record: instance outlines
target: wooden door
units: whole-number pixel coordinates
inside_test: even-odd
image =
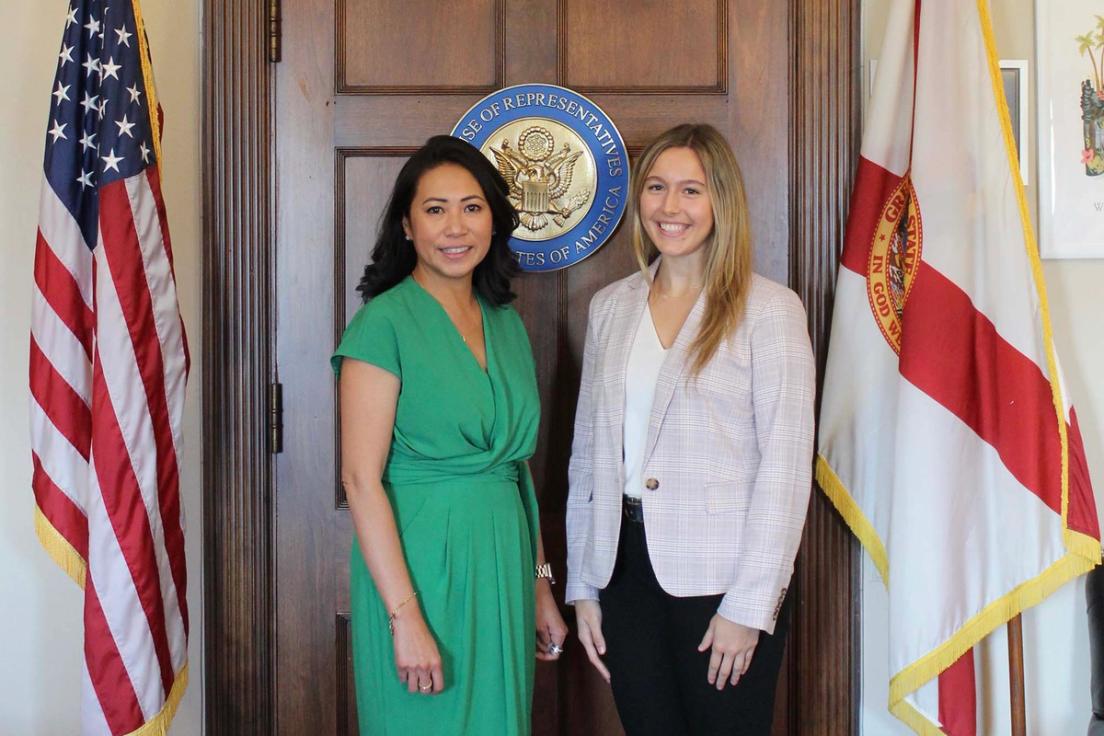
[[[848,136],[849,97],[842,103],[831,83],[853,75],[839,70],[837,27],[854,32],[846,2],[795,13],[802,3],[731,0],[628,1],[536,0],[285,0],[282,9],[282,59],[266,73],[255,70],[257,45],[239,40],[265,20],[245,3],[208,3],[209,62],[232,61],[235,47],[254,52],[241,68],[207,69],[215,79],[207,135],[235,140],[224,149],[209,138],[208,149],[209,273],[215,286],[208,302],[207,405],[219,434],[208,439],[208,660],[209,728],[215,733],[262,733],[261,722],[278,734],[355,734],[356,723],[349,649],[347,564],[352,528],[338,479],[335,384],[326,359],[359,303],[353,289],[369,253],[378,214],[403,159],[430,135],[447,131],[478,98],[503,86],[529,82],[557,83],[589,96],[613,118],[633,155],[656,134],[679,121],[708,121],[727,134],[743,167],[753,218],[757,272],[795,287],[807,300],[815,333],[827,324],[825,276],[834,262],[832,239],[848,180],[838,147]],[[546,549],[560,578],[564,577],[566,473],[587,306],[594,291],[634,269],[624,228],[599,253],[564,271],[522,276],[515,286],[537,361],[543,416],[533,470],[541,503]],[[811,526],[817,553],[805,570],[832,569],[833,582],[798,603],[774,733],[844,733],[853,705],[848,684],[850,636],[833,639],[830,651],[845,653],[826,671],[812,635],[849,634],[844,618],[850,602],[848,557],[833,522],[815,501]],[[537,665],[534,734],[620,734],[607,687],[593,673],[573,638],[563,662]],[[283,447],[270,466],[261,461],[247,427],[261,406],[256,381],[267,370],[283,387]],[[822,218],[797,211],[793,203],[822,202],[836,208]],[[828,164],[819,161],[820,151],[792,149],[814,141],[837,148]],[[795,81],[818,88],[801,98],[816,103],[795,111]],[[250,112],[271,113],[271,125],[244,132]],[[239,183],[253,184],[271,207],[260,206]],[[235,349],[270,349],[271,363]],[[834,617],[818,619],[829,597],[837,603]],[[254,85],[240,101],[233,96],[241,79]],[[817,37],[837,45],[811,49],[802,43]],[[245,28],[219,25],[220,20],[248,19]],[[263,253],[266,236],[273,236],[274,256]],[[213,398],[225,394],[232,405],[215,408]],[[234,406],[246,411],[245,422],[234,421]],[[810,171],[831,176],[829,181],[807,178]]]

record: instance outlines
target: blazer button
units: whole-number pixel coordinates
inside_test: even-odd
[[[649,490],[655,491],[659,488],[659,481],[655,478],[648,478],[645,482],[645,487]]]

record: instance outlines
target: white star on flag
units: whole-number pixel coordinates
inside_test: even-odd
[[[62,85],[60,79],[57,83],[57,89],[51,94],[57,98],[57,105],[64,101],[68,101],[69,99],[67,92],[71,85]]]
[[[84,150],[93,149],[98,149],[98,146],[94,143],[94,139],[97,133],[91,133],[85,132],[79,141]]]
[[[112,170],[119,172],[118,163],[124,160],[124,157],[116,157],[113,148],[106,157],[101,157],[105,164],[104,172]]]
[[[63,46],[59,54],[60,65],[64,67],[66,63],[73,62],[74,60],[72,56],[73,47],[68,45],[63,44]]]
[[[124,26],[114,30],[118,37],[117,44],[124,46],[129,47],[129,39],[133,34],[129,33]]]
[[[104,79],[111,77],[117,80],[119,79],[117,72],[123,66],[114,63],[114,58],[110,57],[107,62],[102,65],[102,74]]]
[[[141,94],[137,87],[136,81],[131,87],[126,88],[131,97],[131,102],[140,104],[139,97]]]
[[[90,21],[83,27],[89,31],[89,36],[90,38],[94,35],[100,32],[101,26],[100,22],[94,19],[94,17],[90,16]]]
[[[76,15],[77,11],[75,7],[70,7],[69,12],[66,19],[66,28],[75,23],[77,23]]]
[[[98,108],[95,100],[99,100],[99,96],[91,96],[86,90],[84,94],[84,100],[79,104],[86,109],[85,110],[86,114]]]
[[[109,101],[105,96],[101,101],[98,110],[98,114],[101,119],[104,117]]]
[[[87,72],[87,76],[90,78],[93,72],[100,73],[102,74],[100,60],[98,59],[93,59],[90,53],[86,57],[86,61],[81,66],[85,68]]]
[[[143,162],[149,164],[149,159],[150,149],[146,145],[144,141],[140,144],[139,148]]]
[[[82,189],[93,186],[91,179],[92,172],[90,171],[86,172],[82,170],[81,175],[76,179],[82,185]]]
[[[64,134],[64,130],[68,123],[59,125],[58,120],[55,120],[52,128],[48,133],[54,137],[52,143],[56,143],[60,139],[67,139],[67,136]]]
[[[125,114],[122,119],[114,122],[119,128],[119,136],[126,135],[132,138],[134,137],[131,132],[131,128],[135,127],[136,123],[129,123],[127,117]]]

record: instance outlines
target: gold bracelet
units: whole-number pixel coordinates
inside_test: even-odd
[[[394,634],[394,623],[401,609],[408,603],[417,597],[417,592],[414,591],[405,599],[401,602],[390,612],[388,620],[389,633],[392,637]]]

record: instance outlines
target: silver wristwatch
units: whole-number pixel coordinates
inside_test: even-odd
[[[548,580],[550,584],[555,584],[555,580],[552,571],[551,563],[545,562],[545,563],[536,565],[535,570],[535,576],[538,580],[543,578]]]

